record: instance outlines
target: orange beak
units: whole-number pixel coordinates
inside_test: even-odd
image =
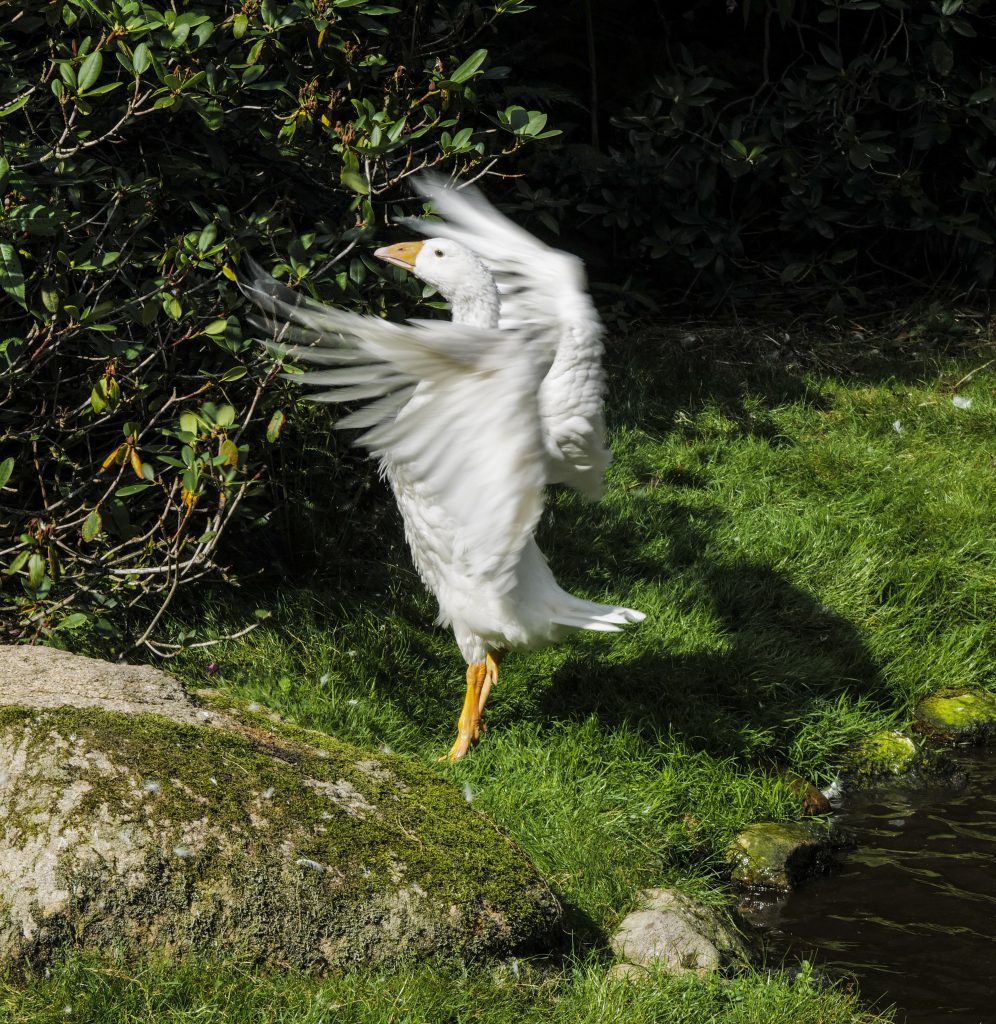
[[[399,243],[377,249],[373,256],[408,270],[413,270],[416,258],[423,245],[423,241],[412,241]]]

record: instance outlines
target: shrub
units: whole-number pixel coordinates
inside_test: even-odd
[[[950,287],[983,291],[993,278],[996,231],[996,76],[992,56],[996,9],[983,0],[714,0],[663,7],[624,0],[615,5],[592,5],[591,41],[599,75],[576,73],[570,83],[577,101],[594,93],[602,118],[591,123],[566,104],[555,115],[577,157],[548,162],[546,194],[524,205],[552,206],[567,224],[581,223],[592,257],[609,257],[618,281],[630,275],[663,299],[720,300],[827,303],[839,313],[882,289]],[[561,75],[560,69],[538,52],[533,74]],[[583,51],[584,13],[574,14],[574,49]],[[598,132],[601,147],[586,145]],[[624,49],[630,60],[613,60]]]
[[[306,288],[321,277],[324,297],[342,305],[378,310],[388,301],[381,272],[366,253],[390,216],[402,179],[428,164],[476,175],[546,131],[542,114],[498,105],[502,68],[492,66],[480,41],[496,22],[528,8],[515,0],[492,7],[461,2],[434,4],[431,13],[371,0],[247,0],[242,4],[187,1],[163,8],[133,0],[28,0],[0,26],[0,368],[4,390],[0,414],[0,555],[6,635],[26,639],[94,625],[114,635],[133,606],[146,616],[139,640],[145,643],[177,587],[225,571],[220,544],[234,523],[261,515],[261,468],[266,447],[280,437],[289,396],[240,324],[235,269],[241,251],[275,254],[275,272]]]

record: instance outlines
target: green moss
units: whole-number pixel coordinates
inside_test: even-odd
[[[428,893],[436,912],[453,904],[466,921],[492,911],[506,923],[511,944],[547,932],[556,906],[525,854],[491,822],[471,810],[450,785],[425,769],[396,758],[364,752],[332,739],[286,725],[276,734],[267,716],[240,712],[241,731],[179,723],[157,715],[134,716],[102,710],[65,708],[36,712],[18,707],[0,709],[0,731],[25,735],[38,754],[62,741],[78,753],[105,752],[113,770],[96,770],[74,811],[84,821],[95,820],[106,806],[125,822],[153,816],[167,836],[179,838],[191,827],[211,836],[207,847],[188,857],[177,855],[171,838],[163,851],[149,853],[155,882],[142,897],[145,910],[187,917],[194,890],[211,891],[210,906],[200,908],[187,924],[207,937],[217,930],[219,893],[233,892],[242,910],[258,916],[256,930],[261,934],[288,915],[280,900],[287,893],[287,862],[313,861],[294,882],[294,909],[304,922],[292,923],[296,936],[321,932],[332,899],[337,919],[347,923],[334,940],[355,959],[354,936],[348,926],[351,907],[368,914],[370,906],[395,907],[406,889]],[[46,817],[32,810],[4,823],[23,837],[31,834]],[[306,963],[308,951],[287,951],[288,962]],[[242,893],[256,893],[259,906],[248,905]],[[427,930],[437,926],[432,912],[424,917]],[[88,777],[86,767],[73,769],[74,777]],[[104,891],[96,880],[92,891]]]
[[[917,729],[929,736],[953,741],[970,742],[984,742],[996,737],[996,695],[980,690],[965,689],[961,690],[942,690],[923,699],[916,708],[914,720]]]
[[[750,826],[736,837],[729,850],[732,880],[749,888],[762,888],[788,891],[804,879],[824,872],[832,862],[834,850],[842,844],[830,830],[809,823],[793,822],[759,822]]]
[[[524,852],[513,843],[506,831],[476,813],[468,813],[466,802],[450,783],[416,762],[396,756],[378,754],[348,745],[326,734],[282,721],[270,712],[250,709],[252,704],[210,691],[197,694],[199,702],[234,716],[246,724],[268,732],[301,749],[303,759],[299,763],[309,776],[327,781],[346,779],[367,795],[375,805],[391,799],[401,785],[405,791],[405,812],[397,821],[417,836],[432,833],[434,851],[428,852],[420,838],[405,858],[412,869],[430,872],[435,885],[444,884],[445,890],[456,902],[472,897],[487,900],[501,907],[519,906],[523,898],[521,882],[534,871]],[[489,865],[485,872],[459,872],[436,878],[434,873],[440,851],[447,852],[461,846],[472,863]],[[294,758],[293,748],[281,744],[278,756]]]
[[[918,751],[917,746],[912,739],[901,732],[890,730],[881,730],[861,741],[845,755],[844,764],[846,774],[862,779],[874,777],[900,775],[911,771],[917,760]]]
[[[846,752],[842,760],[842,772],[849,788],[878,784],[885,780],[898,780],[914,783],[921,781],[939,780],[950,776],[955,770],[952,760],[942,752],[916,741],[902,732],[891,730],[881,730],[862,740]]]

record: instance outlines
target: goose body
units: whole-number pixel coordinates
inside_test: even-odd
[[[292,378],[324,389],[311,397],[321,402],[368,401],[336,425],[364,429],[357,441],[375,457],[396,498],[416,569],[439,603],[438,622],[450,627],[467,665],[467,696],[450,759],[462,757],[478,736],[485,701],[505,651],[542,647],[578,628],[611,632],[645,617],[636,610],[579,599],[560,588],[534,539],[547,483],[564,482],[589,497],[599,496],[610,455],[604,441],[600,323],[585,290],[580,261],[547,247],[497,213],[483,200],[425,181],[419,186],[443,215],[444,222],[414,221],[429,240],[384,247],[374,255],[404,267],[437,288],[451,304],[452,320],[392,323],[327,307],[292,292],[259,271],[242,288],[268,315],[276,346],[284,355],[329,367]]]

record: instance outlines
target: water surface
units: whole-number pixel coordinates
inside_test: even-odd
[[[767,931],[768,957],[789,962],[806,957],[833,977],[838,970],[856,977],[863,998],[881,1007],[895,1004],[897,1024],[996,1024],[996,750],[960,750],[954,756],[968,777],[963,788],[937,787],[919,791],[895,787],[842,797],[835,819],[856,837],[859,848],[845,855],[842,869],[830,877],[809,882],[784,900],[761,907],[750,919]]]

